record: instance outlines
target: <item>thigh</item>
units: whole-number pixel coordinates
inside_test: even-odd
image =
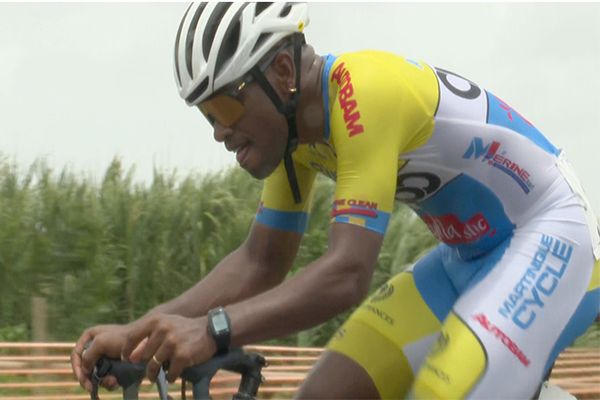
[[[436,248],[416,264],[411,270],[399,274],[386,283],[362,304],[330,341],[327,351],[311,373],[299,393],[299,398],[402,398],[407,394],[416,373],[439,333],[441,324],[456,299],[456,293],[442,266],[439,250]]]
[[[562,209],[557,214],[548,213],[515,230],[514,236],[495,253],[476,261],[480,268],[465,287],[443,327],[438,351],[429,354],[414,384],[415,398],[531,398],[547,370],[558,354],[589,326],[597,312],[599,292],[594,277],[600,267],[594,260],[588,232],[583,222],[581,208]]]

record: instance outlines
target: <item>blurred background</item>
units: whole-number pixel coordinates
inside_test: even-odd
[[[235,166],[235,157],[213,140],[210,127],[197,110],[188,108],[178,95],[173,76],[173,42],[186,3],[0,3],[0,340],[73,340],[88,325],[104,322],[124,322],[143,314],[148,308],[181,292],[207,273],[213,264],[245,238],[261,185]],[[482,85],[509,103],[569,154],[595,209],[600,211],[600,186],[597,182],[596,149],[600,147],[600,5],[589,3],[482,4],[472,3],[311,3],[307,40],[322,54],[367,49],[385,49],[453,71]],[[373,287],[398,272],[435,242],[423,226],[401,206],[393,218]],[[322,190],[295,269],[320,255],[325,248],[331,182],[319,181]],[[288,343],[322,345],[343,317],[336,321],[284,340]]]

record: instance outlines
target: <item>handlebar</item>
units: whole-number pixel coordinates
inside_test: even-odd
[[[235,348],[224,354],[215,356],[205,363],[186,368],[182,373],[182,399],[185,399],[185,381],[191,382],[194,400],[210,400],[209,387],[211,381],[215,374],[221,369],[241,374],[241,379],[237,394],[232,395],[234,400],[254,400],[263,379],[261,372],[266,363],[264,357],[255,353],[246,353],[242,348]],[[98,400],[98,387],[104,377],[112,374],[123,389],[123,399],[134,400],[138,399],[139,386],[145,375],[146,363],[129,363],[118,359],[102,358],[97,362],[91,377],[93,388],[91,395],[91,400]],[[168,385],[165,370],[161,367],[156,381],[160,400],[168,400]]]

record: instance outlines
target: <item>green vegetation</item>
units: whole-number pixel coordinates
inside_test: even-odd
[[[262,184],[238,169],[231,169],[220,173],[177,178],[176,174],[156,171],[153,182],[147,186],[133,183],[133,169],[126,170],[118,160],[113,160],[100,183],[65,170],[56,174],[40,160],[24,173],[0,157],[0,340],[31,340],[31,297],[46,297],[48,306],[48,332],[50,340],[75,340],[84,328],[99,323],[126,322],[140,316],[153,306],[177,295],[206,275],[219,260],[244,240],[255,212]],[[406,207],[398,207],[392,217],[372,284],[372,290],[403,269],[436,242],[421,221]],[[291,275],[326,250],[333,183],[319,179],[316,184],[312,217]],[[327,323],[296,335],[272,342],[306,346],[322,346],[349,313]]]

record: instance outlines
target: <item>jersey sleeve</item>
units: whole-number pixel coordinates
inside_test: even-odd
[[[312,188],[316,173],[298,162],[294,162],[295,170],[301,195],[301,203],[297,204],[294,202],[293,195],[288,180],[286,171],[282,161],[274,172],[266,179],[264,184],[260,202],[255,219],[257,222],[275,229],[300,233],[304,233],[308,222],[309,211],[312,198]]]
[[[374,58],[367,54],[362,54],[345,57],[340,57],[333,66],[329,79],[335,93],[330,92],[332,100],[330,121],[331,139],[337,152],[337,181],[331,221],[337,223],[347,223],[361,226],[381,234],[385,233],[394,204],[400,154],[414,142],[419,123],[413,113],[399,111],[410,98],[410,90],[406,89],[401,79],[396,78],[394,70],[379,58]]]

